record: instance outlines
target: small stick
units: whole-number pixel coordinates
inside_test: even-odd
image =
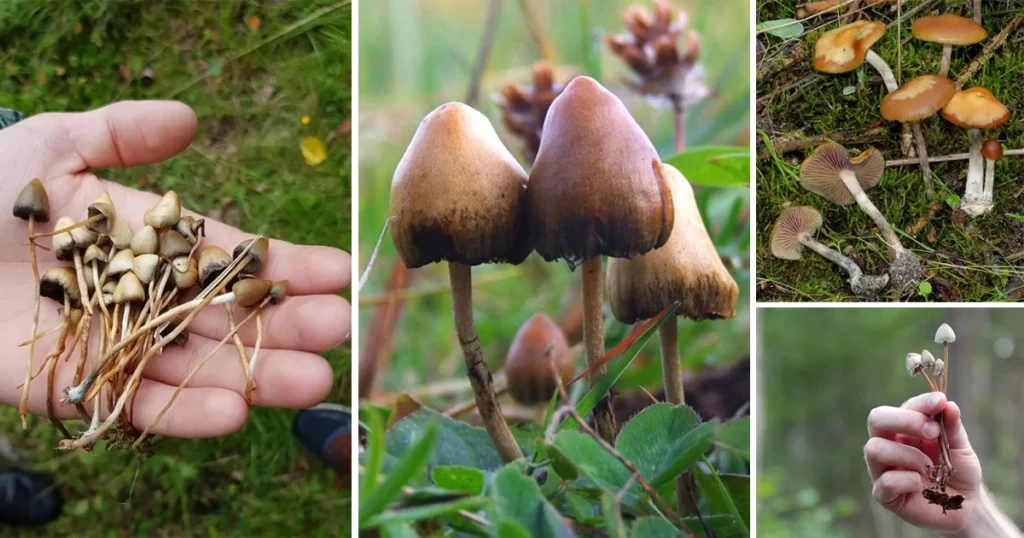
[[[245,352],[245,348],[237,332],[233,310],[233,304],[224,304],[225,311],[229,326],[229,332],[233,333],[232,339],[237,351],[239,360],[244,377],[248,380],[250,369],[250,365]]]
[[[251,404],[251,394],[256,388],[255,374],[258,359],[262,344],[263,336],[262,313],[262,305],[258,305],[255,310],[256,318],[255,316],[257,330],[257,334],[255,343],[253,356],[252,356],[248,373],[245,394],[246,401]],[[265,300],[263,304],[267,304]]]
[[[41,285],[36,253],[35,252],[35,244],[31,239],[33,233],[35,217],[30,213],[28,221],[28,229],[30,256],[35,285],[34,292],[34,304],[32,334],[27,355],[25,378],[19,405],[19,414],[23,430],[27,429],[27,409],[31,379],[31,370],[35,342],[38,329],[40,305],[41,301],[40,294]]]
[[[959,153],[942,156],[929,157],[927,161],[931,163],[940,162],[944,162],[962,160],[966,160],[970,158],[970,153]],[[921,161],[916,158],[911,159],[899,159],[886,161],[886,166],[889,167],[909,165],[918,165]],[[1024,155],[1024,149],[1005,150],[1002,157],[1011,156],[1019,156]]]
[[[448,409],[444,413],[445,415],[454,418],[476,409],[477,405],[475,399],[472,399],[456,405]],[[499,397],[508,392],[508,387],[506,384],[505,386],[495,387],[495,396]]]
[[[359,280],[358,289],[360,292],[367,281],[374,266],[381,246],[385,237],[391,218],[386,219],[376,244],[372,252],[366,267]]]
[[[956,86],[958,89],[962,87],[966,84],[967,80],[974,76],[987,61],[996,50],[1003,46],[1010,34],[1014,32],[1018,27],[1024,24],[1024,13],[1021,13],[1009,22],[1003,30],[989,41],[985,46],[982,51],[961,74],[956,81]]]
[[[106,215],[98,214],[64,228],[57,229],[51,232],[36,234],[30,234],[30,240],[34,240],[40,238],[53,236],[72,231],[73,230],[85,226],[102,219],[106,218]]]

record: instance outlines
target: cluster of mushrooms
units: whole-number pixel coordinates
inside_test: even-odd
[[[602,297],[606,287],[614,316],[625,324],[652,318],[667,309],[694,320],[733,317],[739,289],[716,252],[699,213],[691,187],[679,171],[660,160],[650,140],[617,97],[592,78],[578,76],[555,93],[538,132],[536,157],[529,175],[501,141],[488,118],[462,103],[447,103],[424,117],[395,171],[391,186],[389,220],[391,235],[401,259],[410,269],[447,260],[456,328],[480,416],[501,457],[508,462],[522,456],[502,413],[473,321],[471,266],[487,263],[522,263],[534,249],[547,261],[566,260],[571,270],[581,267],[583,288],[584,348],[591,385],[605,373],[598,360],[605,356]],[[511,347],[505,367],[511,393],[516,400],[531,403],[549,400],[557,388],[557,376],[565,380],[574,373],[574,362],[558,327],[545,315],[537,315],[523,326]],[[662,324],[662,349],[668,398],[676,404],[684,401],[675,321]],[[608,393],[593,411],[596,429],[603,438],[613,441],[617,430]],[[602,257],[609,256],[606,281]]]
[[[182,214],[180,198],[170,190],[144,215],[144,226],[133,232],[128,223],[117,216],[112,200],[106,192],[88,206],[85,218],[79,221],[67,216],[57,219],[50,233],[35,233],[35,226],[50,221],[49,197],[41,182],[34,178],[20,193],[14,204],[13,215],[26,221],[36,291],[31,338],[21,346],[29,348],[19,410],[24,428],[32,380],[47,371],[47,416],[63,435],[58,449],[88,449],[105,437],[137,447],[170,407],[177,392],[151,424],[140,433],[132,423],[131,414],[144,369],[169,345],[186,345],[189,325],[202,309],[224,304],[230,327],[223,340],[200,361],[181,384],[179,391],[228,339],[234,340],[246,379],[245,396],[248,402],[256,386],[254,375],[262,340],[262,307],[280,302],[287,295],[287,281],[272,282],[255,276],[268,259],[269,239],[259,236],[241,242],[230,255],[218,246],[200,246],[205,233],[205,219]],[[55,371],[59,362],[74,357],[78,353],[73,386],[63,388],[61,403],[75,406],[89,428],[76,437],[54,416]],[[39,332],[39,314],[42,298],[54,301],[60,315],[59,326]],[[248,356],[236,331],[255,316],[257,335],[253,355]],[[41,364],[33,371],[36,342],[55,332],[59,337]],[[58,260],[72,264],[49,267],[40,275],[35,249],[51,250]],[[250,314],[236,325],[233,307],[251,309]],[[50,249],[35,243],[44,237],[51,237]],[[103,410],[108,413],[106,420],[100,420]]]
[[[920,376],[924,378],[930,391],[947,393],[948,382],[949,345],[956,340],[955,333],[948,324],[943,323],[936,331],[934,342],[943,346],[943,358],[937,360],[932,353],[926,349],[919,353],[908,353],[906,357],[906,368],[911,377]],[[949,444],[942,413],[934,417],[939,426],[939,465],[930,469],[930,479],[935,485],[924,490],[922,494],[932,504],[941,505],[944,514],[949,510],[959,510],[965,498],[961,495],[949,495],[946,490],[949,481],[956,472],[951,460]]]
[[[947,76],[953,47],[979,43],[987,37],[978,11],[974,20],[951,14],[921,17],[914,22],[912,31],[914,38],[943,45],[942,61],[937,74],[923,74],[899,86],[889,65],[870,48],[884,35],[887,26],[879,21],[859,20],[824,33],[815,43],[814,68],[825,73],[845,73],[856,69],[866,62],[880,73],[888,92],[880,104],[880,114],[885,120],[901,122],[904,127],[904,152],[911,154],[915,147],[928,197],[935,197],[927,149],[920,123],[939,113],[949,122],[966,130],[970,143],[970,156],[965,193],[959,207],[970,217],[985,214],[993,209],[994,164],[1003,154],[1002,145],[994,139],[981,143],[981,130],[997,128],[1010,119],[1010,111],[986,88],[976,87],[960,90]],[[902,296],[923,276],[923,267],[918,257],[903,247],[895,231],[865,193],[879,182],[886,166],[885,158],[872,147],[853,157],[840,144],[828,143],[815,149],[801,166],[800,175],[802,187],[838,205],[858,204],[876,224],[887,247],[890,264],[887,275],[864,276],[852,260],[814,240],[814,232],[822,225],[820,213],[812,207],[789,207],[777,219],[770,239],[772,255],[784,259],[800,259],[802,247],[807,246],[844,268],[849,273],[852,291],[859,296],[873,297],[889,286]]]

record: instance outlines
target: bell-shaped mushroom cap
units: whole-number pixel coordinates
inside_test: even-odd
[[[972,19],[950,14],[943,14],[932,16],[919,17],[912,26],[912,33],[915,38],[924,41],[940,43],[946,45],[968,45],[982,42],[987,36],[987,31],[979,24]]]
[[[289,281],[287,280],[281,280],[273,283],[268,293],[270,299],[270,303],[275,305],[282,301],[287,296]]]
[[[142,301],[145,299],[145,291],[143,286],[138,277],[132,272],[126,272],[121,276],[115,289],[113,295],[114,302],[117,304]]]
[[[105,263],[107,262],[107,255],[98,245],[94,244],[88,247],[83,258],[83,262],[87,264],[95,261]]]
[[[173,260],[172,265],[173,269],[172,274],[175,286],[179,289],[186,289],[195,285],[198,280],[198,266],[196,258],[183,257]],[[184,267],[180,268],[180,260],[184,260]]]
[[[937,330],[934,341],[939,344],[943,344],[955,342],[956,338],[954,331],[948,324],[943,323]]]
[[[389,213],[392,239],[403,261],[410,269],[443,260],[469,265],[494,262],[521,263],[530,251],[525,225],[526,173],[500,140],[493,126],[483,114],[462,103],[448,103],[437,108],[423,119],[395,171],[391,184]]]
[[[174,230],[186,239],[191,245],[195,245],[198,241],[198,234],[201,229],[205,233],[205,219],[192,217],[187,215],[181,217],[177,224],[175,225]]]
[[[982,146],[981,154],[987,159],[992,160],[997,160],[1001,158],[1003,154],[1003,148],[1000,142],[993,139],[988,139]]]
[[[159,265],[160,259],[158,255],[152,254],[145,254],[134,257],[132,270],[141,282],[148,284],[154,279]]]
[[[770,235],[770,246],[772,255],[780,259],[793,260],[800,260],[803,245],[800,241],[800,237],[805,234],[812,237],[822,224],[822,216],[815,208],[807,206],[794,206],[785,209],[775,222]]]
[[[118,249],[123,249],[130,248],[131,241],[133,237],[133,234],[131,229],[127,222],[119,218],[115,218],[114,223],[107,234],[113,246]]]
[[[80,226],[69,231],[73,239],[75,247],[81,249],[85,249],[90,245],[97,243],[99,236],[97,233],[89,229],[88,226]]]
[[[249,239],[241,242],[233,249],[233,257],[238,258],[242,253],[252,242],[253,246],[249,250],[247,254],[251,259],[242,270],[241,273],[246,274],[256,274],[266,261],[269,251],[269,238],[262,237],[258,239]]]
[[[219,247],[212,245],[208,245],[200,250],[198,266],[200,283],[204,288],[210,285],[231,262],[232,258],[228,253]]]
[[[933,369],[933,375],[940,376],[944,374],[945,366],[943,359],[936,359]]]
[[[956,92],[956,87],[954,82],[948,78],[940,75],[921,75],[905,83],[895,91],[888,94],[883,98],[880,109],[882,117],[889,121],[910,122],[916,122],[932,116],[950,102]]]
[[[172,259],[181,256],[186,256],[191,252],[192,246],[181,234],[174,230],[166,230],[160,235],[159,244],[159,254],[166,259]]]
[[[104,192],[93,202],[87,208],[87,218],[101,217],[86,226],[89,230],[99,234],[107,234],[112,230],[116,217],[114,205],[108,193]]]
[[[942,115],[945,119],[958,126],[968,129],[988,129],[1000,126],[1010,118],[1010,112],[1008,108],[997,100],[991,92],[983,87],[973,87],[955,93],[942,110]]]
[[[509,391],[515,401],[528,405],[549,400],[558,387],[552,368],[552,362],[563,383],[567,383],[575,374],[575,364],[565,337],[560,328],[546,315],[542,313],[533,316],[519,329],[510,347],[504,366]]]
[[[927,368],[932,368],[935,363],[935,358],[929,350],[923,350],[920,355],[921,359],[921,363],[922,367]]]
[[[885,162],[881,153],[873,148],[869,148],[857,156],[851,159],[845,147],[835,143],[828,143],[818,147],[802,163],[800,171],[801,183],[804,188],[822,196],[839,205],[848,205],[856,201],[842,180],[840,173],[847,171],[853,172],[862,188],[868,190],[876,185],[884,172]]]
[[[75,246],[74,239],[70,232],[64,232],[59,234],[52,236],[52,249],[57,259],[64,261],[69,261],[73,259],[73,253]],[[54,225],[55,230],[64,229],[74,225],[75,221],[69,217],[65,216],[59,218]]]
[[[815,43],[814,66],[817,70],[830,73],[844,73],[855,69],[862,65],[871,46],[881,38],[885,31],[885,24],[874,21],[860,20],[823,33]]]
[[[130,246],[133,253],[137,255],[148,254],[157,254],[159,247],[159,243],[156,231],[151,225],[146,225],[135,232],[131,239]]]
[[[107,276],[117,276],[133,269],[134,257],[132,250],[120,250],[110,259],[106,267]]]
[[[908,353],[906,357],[906,366],[908,374],[912,376],[916,376],[920,371],[922,367],[922,358],[920,354],[914,353]]]
[[[66,296],[73,302],[78,300],[81,296],[76,274],[73,268],[67,267],[53,267],[44,272],[40,279],[40,296],[49,298],[63,304]]]
[[[615,317],[624,323],[652,318],[674,301],[681,302],[675,314],[696,320],[728,318],[735,315],[738,287],[723,263],[704,225],[691,188],[686,179],[672,166],[662,163],[661,167],[670,187],[674,208],[674,226],[666,245],[632,259],[609,258],[607,280],[609,301]]]
[[[257,305],[261,301],[267,296],[273,284],[270,280],[250,278],[236,282],[232,287],[232,291],[235,295],[235,301],[238,306],[245,308]]]
[[[181,212],[181,205],[179,195],[174,191],[167,191],[157,205],[147,210],[144,216],[144,223],[149,226],[158,229],[174,226],[180,218]]]
[[[31,216],[37,223],[45,223],[49,221],[49,201],[47,192],[38,178],[34,178],[19,193],[15,201],[13,209],[13,216],[27,221]]]
[[[572,263],[601,255],[626,258],[645,253],[664,245],[672,231],[674,214],[671,191],[654,147],[618,98],[591,78],[581,76],[574,79],[554,101],[546,118],[539,152],[531,173],[527,197],[528,223],[531,241],[539,254],[548,261],[563,258]]]

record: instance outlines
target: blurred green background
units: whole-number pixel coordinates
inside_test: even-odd
[[[47,111],[82,111],[126,99],[177,98],[194,108],[199,118],[198,138],[186,152],[162,164],[126,170],[105,170],[100,176],[151,191],[177,190],[189,208],[246,230],[296,242],[351,248],[350,203],[351,2],[333,0],[170,2],[4,0],[0,5],[0,105],[31,114]],[[0,410],[0,443],[6,438],[29,466],[55,474],[67,500],[64,518],[35,532],[40,535],[268,536],[348,534],[350,504],[347,484],[336,483],[333,473],[308,457],[289,434],[294,411],[254,409],[242,431],[224,438],[199,441],[159,440],[155,455],[143,461],[133,487],[138,455],[123,452],[59,453],[52,450],[59,438],[44,420],[22,433],[15,408]],[[328,353],[339,386],[330,401],[349,402],[350,349],[346,346]],[[300,139],[312,135],[326,143],[326,161],[316,167],[306,163],[300,150]]]
[[[426,0],[417,2],[367,2],[360,5],[359,230],[360,267],[364,268],[386,220],[392,173],[423,115],[445,102],[465,99],[489,2],[465,0]],[[630,93],[621,81],[628,68],[603,45],[603,36],[624,32],[621,14],[631,2],[651,8],[650,1],[607,0],[547,2],[524,0],[504,1],[477,108],[487,115],[512,153],[521,159],[522,144],[504,129],[493,98],[506,80],[530,85],[530,66],[542,57],[524,17],[524,8],[531,12],[542,40],[551,46],[559,83],[570,73],[593,75],[623,100],[664,157],[672,154],[672,113]],[[391,270],[402,267],[389,237],[385,238],[377,262],[361,295],[361,378],[368,367],[380,369],[374,401],[388,403],[396,391],[410,391],[422,396],[424,385],[441,390],[447,380],[465,380],[463,360],[454,332],[445,264],[436,264],[414,271],[410,278],[413,298],[405,303],[394,331],[376,330],[396,311],[373,305],[385,300]],[[701,36],[701,57],[714,95],[688,110],[688,146],[713,144],[748,144],[749,98],[749,12],[747,0],[724,0],[714,3],[676,0],[673,5],[688,12],[691,27]],[[563,263],[547,263],[534,254],[520,266],[485,265],[474,267],[474,311],[484,355],[496,373],[519,326],[540,311],[559,321],[579,278]],[[696,189],[706,224],[741,289],[736,319],[697,323],[680,321],[680,344],[686,369],[697,370],[709,365],[732,363],[748,353],[749,191],[744,187]],[[640,358],[619,384],[622,391],[641,385],[660,386],[660,361]],[[615,321],[605,307],[608,349],[624,337],[628,327]],[[446,392],[448,400],[430,402],[440,406],[471,398],[466,385],[460,390]],[[656,343],[647,351],[647,357],[658,357]],[[723,14],[728,12],[729,24],[721,23]]]
[[[965,428],[982,463],[985,485],[992,490],[1001,508],[1020,525],[1024,520],[1024,416],[1019,412],[1024,401],[1024,342],[1020,338],[1020,327],[1024,326],[1024,311],[1016,309],[877,309],[858,308],[773,309],[759,310],[758,333],[758,535],[769,538],[803,537],[838,538],[872,536],[882,538],[935,536],[904,523],[872,501],[870,481],[861,452],[868,436],[865,424],[870,409],[883,405],[899,406],[910,397],[928,391],[923,379],[908,377],[905,367],[905,353],[927,349],[941,356],[942,346],[934,343],[935,330],[945,321],[954,329],[958,340],[950,346],[949,397],[961,406]]]

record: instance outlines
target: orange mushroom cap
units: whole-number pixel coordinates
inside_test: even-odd
[[[955,93],[942,110],[942,116],[953,124],[969,129],[987,129],[1000,126],[1010,118],[1010,112],[1008,108],[997,100],[990,91],[983,87],[973,87]]]
[[[895,91],[890,93],[883,98],[880,109],[882,115],[886,120],[904,122],[916,122],[932,116],[950,102],[956,92],[956,87],[954,82],[948,78],[940,75],[922,75],[907,82]]]
[[[826,32],[819,37],[815,44],[814,66],[817,70],[830,73],[842,73],[854,70],[862,65],[871,46],[881,38],[885,31],[885,25],[880,22],[861,20]]]
[[[987,36],[987,31],[979,24],[972,19],[950,14],[921,17],[915,21],[912,27],[912,33],[915,38],[924,41],[940,43],[944,45],[969,45],[983,41]]]

